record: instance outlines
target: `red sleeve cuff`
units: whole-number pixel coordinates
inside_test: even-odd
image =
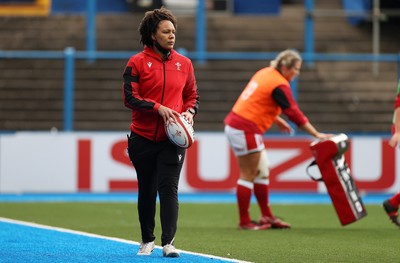
[[[161,104],[157,103],[155,103],[153,109],[156,111],[158,111],[159,107],[160,109]]]

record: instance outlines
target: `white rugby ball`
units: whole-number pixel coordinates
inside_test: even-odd
[[[177,146],[181,147],[182,148],[188,148],[193,144],[195,139],[193,126],[187,122],[185,118],[181,115],[182,116],[176,117],[176,122],[172,121],[166,123],[165,128],[166,133],[170,141]]]

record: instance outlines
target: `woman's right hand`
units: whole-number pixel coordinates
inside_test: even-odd
[[[317,132],[315,135],[315,138],[320,139],[328,139],[334,136],[334,134],[329,134]]]
[[[162,105],[160,105],[159,109],[158,107],[158,111],[159,115],[163,118],[164,123],[167,123],[171,121],[175,122],[176,121],[176,117],[179,117],[180,114],[177,112],[169,108]]]

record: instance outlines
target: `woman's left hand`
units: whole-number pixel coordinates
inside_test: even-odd
[[[186,119],[189,124],[193,126],[194,122],[193,114],[188,111],[185,111],[184,113],[183,111],[181,115]]]

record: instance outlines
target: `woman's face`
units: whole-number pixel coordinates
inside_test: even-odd
[[[156,32],[152,35],[153,40],[157,41],[161,47],[167,50],[169,50],[173,49],[175,42],[175,28],[173,24],[173,23],[168,20],[162,20],[158,25]]]
[[[300,61],[296,61],[292,68],[288,68],[285,66],[282,67],[282,73],[283,77],[289,81],[291,81],[300,74],[301,64],[303,63]]]

